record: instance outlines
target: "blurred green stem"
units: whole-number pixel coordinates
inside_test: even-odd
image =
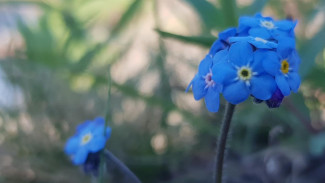
[[[107,71],[108,73],[107,80],[107,84],[108,88],[107,95],[106,105],[105,120],[104,130],[103,133],[105,137],[106,135],[106,129],[108,126],[109,121],[111,116],[110,102],[111,94],[111,84],[112,86],[111,77],[110,71],[111,67],[109,63]],[[104,161],[105,157],[104,152],[106,150],[102,150],[100,158],[100,169],[98,181],[100,183],[104,183],[104,178],[105,166],[106,162]]]
[[[222,11],[225,23],[225,26],[235,26],[237,21],[237,13],[236,8],[237,8],[235,0],[220,0],[221,6]]]
[[[108,169],[107,170],[112,172],[115,173],[111,176],[120,183],[141,183],[141,182],[135,174],[122,162],[109,151],[105,149],[104,153],[106,164],[110,166],[106,168]],[[112,181],[115,182],[117,181]]]
[[[235,107],[235,105],[228,103],[227,103],[225,112],[222,123],[220,136],[219,136],[217,144],[216,160],[215,173],[215,183],[222,183],[222,179],[223,167],[224,157],[227,140],[228,134],[230,127],[231,122]]]

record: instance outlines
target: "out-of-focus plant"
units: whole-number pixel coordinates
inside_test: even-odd
[[[214,122],[220,120],[220,116],[209,115],[199,102],[195,104],[188,94],[184,94],[188,77],[195,70],[197,63],[194,59],[195,52],[202,51],[211,46],[220,31],[230,26],[236,26],[238,17],[242,15],[252,15],[258,12],[284,19],[290,17],[299,20],[297,32],[297,47],[302,59],[302,65],[300,71],[302,78],[301,92],[286,98],[279,109],[270,113],[268,108],[264,106],[257,107],[249,102],[245,102],[237,108],[230,150],[241,155],[256,153],[269,147],[269,133],[277,124],[286,133],[281,136],[272,137],[272,142],[277,142],[291,148],[304,151],[309,147],[321,145],[312,135],[322,130],[324,125],[320,116],[324,105],[322,98],[324,91],[324,83],[321,78],[325,77],[324,66],[324,26],[313,26],[315,21],[324,11],[324,2],[319,0],[305,1],[294,1],[288,9],[287,2],[278,0],[256,0],[251,2],[219,0],[213,1],[202,0],[156,1],[157,5],[153,8],[153,1],[137,0],[110,0],[32,1],[9,0],[0,2],[0,13],[9,11],[9,18],[13,23],[11,29],[23,42],[1,60],[1,67],[5,73],[5,78],[23,94],[23,106],[16,109],[1,108],[1,116],[4,125],[0,126],[1,135],[5,135],[4,149],[10,156],[0,154],[2,162],[9,162],[11,157],[14,170],[7,168],[1,169],[0,181],[11,182],[89,182],[67,161],[56,161],[65,159],[61,150],[66,138],[71,135],[78,122],[105,114],[107,94],[107,77],[108,67],[112,69],[111,126],[117,132],[112,134],[112,138],[120,140],[108,141],[110,150],[120,158],[145,182],[202,182],[210,180],[211,166],[207,167],[213,156],[211,149],[215,147],[215,131],[219,126]],[[31,9],[37,13],[37,20],[32,21],[17,12],[24,8]],[[10,130],[18,124],[18,135],[10,135]],[[125,61],[125,60],[150,60],[143,63]],[[27,176],[22,181],[17,175],[25,172]],[[224,111],[224,102],[221,98],[219,111]],[[33,127],[21,127],[30,121]],[[144,66],[141,70],[137,70],[139,66]],[[184,48],[192,48],[194,52]],[[28,133],[31,128],[34,133]]]

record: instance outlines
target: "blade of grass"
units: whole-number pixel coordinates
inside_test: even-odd
[[[223,28],[223,23],[222,14],[220,10],[216,8],[213,4],[205,0],[199,0],[201,1],[195,0],[187,0],[184,2],[186,2],[191,5],[193,9],[197,12],[204,25],[204,26],[208,31],[214,28]]]
[[[157,29],[156,28],[156,32],[161,36],[166,38],[170,38],[177,39],[177,40],[189,43],[196,44],[206,47],[210,47],[217,38],[212,36],[185,36],[171,33],[167,32]]]

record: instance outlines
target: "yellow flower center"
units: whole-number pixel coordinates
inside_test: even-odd
[[[287,74],[289,71],[289,64],[287,60],[283,60],[281,63],[281,70],[283,74]]]
[[[86,145],[84,144],[90,143],[88,142],[92,139],[92,135],[93,134],[89,133],[83,136],[81,141],[81,145]]]
[[[252,72],[250,68],[248,67],[243,67],[239,69],[238,70],[237,74],[241,80],[246,80],[244,81],[251,79],[252,75]]]

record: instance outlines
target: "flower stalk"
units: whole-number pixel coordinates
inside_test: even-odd
[[[105,119],[104,132],[103,130],[104,137],[106,134],[105,130],[108,125],[109,125],[109,121],[111,116],[110,102],[111,94],[111,75],[110,71],[111,67],[112,66],[108,65],[108,69],[107,70],[108,74],[107,79],[107,83],[108,87],[107,94],[106,106]],[[98,183],[104,183],[105,165],[106,164],[104,160],[105,156],[104,154],[105,149],[103,149],[101,153],[100,162],[100,170],[99,174]]]
[[[107,170],[110,171],[114,172],[114,175],[111,176],[117,176],[119,177],[115,177],[120,181],[118,182],[129,183],[141,183],[141,182],[135,174],[123,163],[109,151],[105,149],[104,153],[106,164],[107,166],[108,164]]]
[[[222,183],[223,165],[225,153],[226,146],[227,140],[228,135],[230,127],[233,114],[234,113],[235,105],[230,103],[227,103],[225,112],[222,123],[220,136],[219,136],[217,144],[216,160],[215,169],[215,183]]]

